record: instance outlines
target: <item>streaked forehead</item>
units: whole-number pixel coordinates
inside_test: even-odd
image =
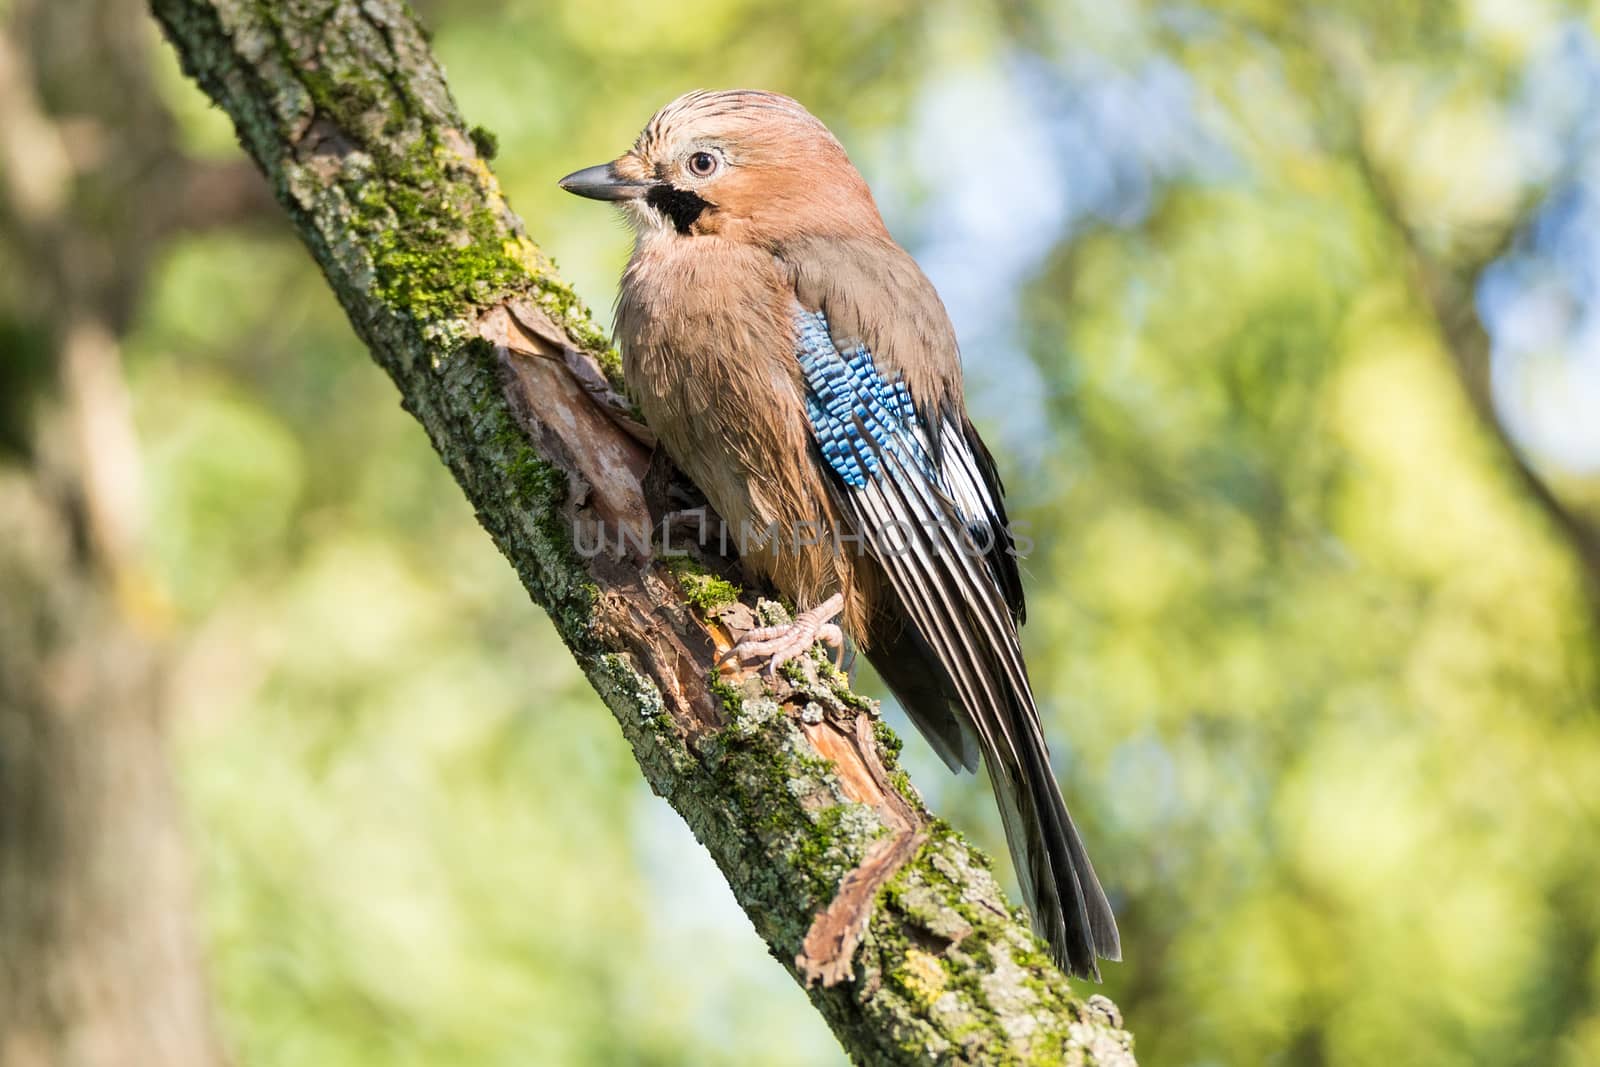
[[[687,130],[717,131],[719,126],[781,122],[800,123],[821,128],[821,123],[796,101],[780,94],[756,90],[728,90],[718,91],[698,90],[682,95],[658,111],[641,133],[634,147],[636,154],[647,157],[666,147]]]

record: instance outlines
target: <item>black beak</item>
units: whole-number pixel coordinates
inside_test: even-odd
[[[607,163],[586,168],[568,175],[560,180],[559,184],[562,189],[579,196],[602,201],[619,201],[643,197],[649,189],[649,183],[631,181],[617,177],[614,172],[612,164]]]

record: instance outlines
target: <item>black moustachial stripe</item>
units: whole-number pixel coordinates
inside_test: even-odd
[[[646,197],[646,202],[670,218],[679,234],[688,234],[692,225],[710,204],[692,191],[682,190],[668,184],[658,184],[651,187]]]

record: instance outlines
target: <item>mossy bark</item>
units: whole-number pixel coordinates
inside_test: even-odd
[[[654,560],[636,544],[580,553],[574,530],[649,528],[657,511],[647,502],[648,434],[628,420],[614,354],[589,315],[507,207],[483,155],[493,139],[462,121],[413,14],[398,0],[153,0],[152,7],[191,75],[227,111],[376,360],[388,371],[491,534],[618,720],[652,787],[674,805],[714,857],[773,954],[796,975],[856,1062],[887,1065],[931,1062],[1132,1064],[1131,1043],[1108,1000],[1079,1000],[1002,894],[983,857],[927,812],[895,764],[896,741],[819,655],[776,685],[713,666],[733,635],[754,621],[754,601],[715,575],[717,560]]]

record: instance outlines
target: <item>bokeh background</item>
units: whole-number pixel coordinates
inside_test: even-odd
[[[1026,641],[1059,774],[1121,918],[1128,959],[1106,975],[1146,1065],[1597,1064],[1600,1047],[1600,10],[1553,0],[1067,2],[435,0],[418,3],[466,116],[499,136],[498,175],[533,235],[604,316],[629,245],[620,220],[555,188],[559,175],[618,154],[658,105],[690,87],[757,86],[796,95],[837,132],[874,188],[889,225],[940,287],[962,339],[972,406],[1033,537]],[[612,721],[503,562],[246,166],[226,122],[185,79],[137,4],[123,0],[0,0],[0,779],[0,945],[17,900],[77,874],[70,856],[40,865],[25,814],[84,775],[59,771],[39,715],[75,708],[107,798],[82,833],[125,839],[118,817],[148,813],[109,876],[149,919],[194,925],[219,1039],[238,1064],[841,1064],[842,1054],[672,811],[649,793]],[[948,775],[918,739],[907,737],[914,781],[936,808],[1006,862],[987,787]],[[9,961],[15,1012],[30,973],[15,950]]]

